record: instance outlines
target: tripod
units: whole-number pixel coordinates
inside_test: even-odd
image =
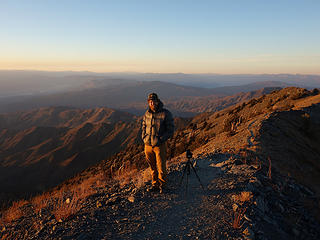
[[[187,161],[183,171],[183,176],[182,174],[181,180],[179,186],[179,188],[182,184],[183,180],[186,172],[186,193],[187,195],[188,185],[188,178],[191,172],[191,168],[192,168],[201,186],[203,190],[205,190],[204,187],[201,182],[200,178],[197,173],[190,160],[191,160],[192,156],[192,152],[188,149],[187,148],[186,153]]]

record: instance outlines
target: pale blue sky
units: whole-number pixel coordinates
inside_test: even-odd
[[[320,1],[271,0],[265,1],[260,0],[192,1],[173,0],[143,1],[135,0],[119,1],[41,0],[0,0],[0,69],[75,70],[85,70],[102,72],[117,71],[162,72],[209,73],[301,73],[320,74]]]

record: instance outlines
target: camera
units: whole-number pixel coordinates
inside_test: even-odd
[[[189,148],[188,150],[187,148],[186,153],[186,157],[189,159],[193,158],[192,157],[192,153]]]

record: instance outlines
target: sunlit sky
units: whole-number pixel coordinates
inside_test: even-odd
[[[219,73],[223,74],[238,73],[287,73],[320,74],[320,0],[314,0],[227,0],[223,1],[187,0],[109,0],[92,0],[88,1],[72,0],[0,0],[0,69],[62,70],[108,72],[123,71],[150,72]]]

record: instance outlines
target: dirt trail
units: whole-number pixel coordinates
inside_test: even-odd
[[[210,165],[214,162],[210,159],[199,159],[196,166],[196,170],[206,190],[202,189],[193,171],[191,171],[188,180],[188,193],[185,192],[186,186],[186,175],[185,177],[182,186],[179,186],[182,171],[185,165],[184,164],[173,167],[169,174],[169,179],[170,183],[166,194],[152,193],[146,193],[143,189],[135,194],[135,203],[126,202],[120,207],[112,225],[113,232],[110,236],[110,231],[106,229],[106,235],[113,238],[128,239],[184,239],[188,238],[193,239],[202,239],[210,237],[215,231],[214,227],[215,225],[214,208],[208,211],[208,204],[216,205],[219,198],[218,192],[214,185],[216,177],[220,174],[220,170]],[[126,218],[131,219],[137,219],[134,221],[126,221]]]
[[[218,153],[211,156],[197,159],[196,164],[196,170],[205,188],[204,192],[192,170],[189,176],[187,196],[185,192],[185,180],[180,188],[179,185],[185,164],[181,163],[170,166],[168,177],[170,183],[165,194],[146,192],[146,186],[139,189],[128,186],[110,191],[103,191],[89,198],[85,206],[74,219],[57,226],[54,232],[50,234],[50,228],[44,230],[35,238],[44,239],[164,239],[216,239],[237,238],[241,236],[239,232],[234,230],[231,225],[233,216],[232,203],[230,199],[230,195],[238,192],[241,188],[241,179],[234,181],[229,179],[235,179],[235,175],[226,173],[222,170],[225,162],[229,159],[231,155]],[[101,203],[102,207],[96,208],[97,203]]]

